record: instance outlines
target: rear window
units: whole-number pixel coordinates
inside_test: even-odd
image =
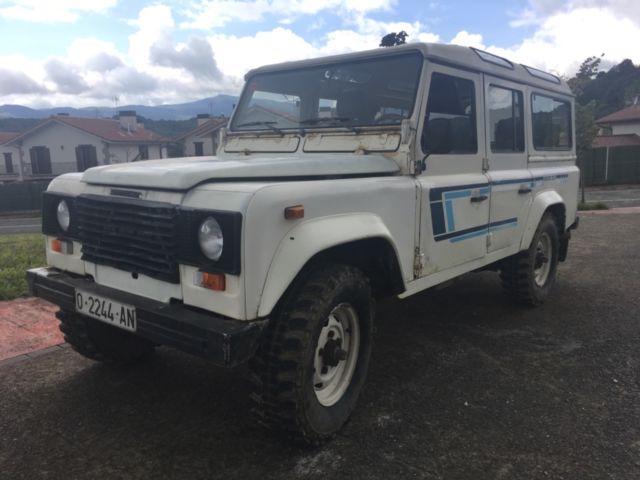
[[[572,148],[571,117],[571,107],[569,102],[538,94],[532,94],[532,118],[533,142],[535,150],[568,150]]]

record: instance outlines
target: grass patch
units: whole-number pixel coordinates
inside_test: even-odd
[[[605,203],[601,202],[580,202],[578,205],[578,210],[584,211],[587,210],[608,210],[609,208]]]
[[[0,235],[0,300],[10,300],[19,297],[28,295],[28,290],[25,271],[29,268],[42,266],[46,265],[45,252],[44,236],[40,234],[18,234],[14,235]]]

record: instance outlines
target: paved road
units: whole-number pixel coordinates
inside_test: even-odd
[[[639,479],[640,470],[640,257],[637,253],[640,215],[584,216],[553,299],[539,309],[522,309],[512,305],[501,293],[494,273],[471,274],[445,290],[422,294],[402,302],[390,301],[379,306],[377,339],[369,382],[354,418],[332,443],[312,451],[293,446],[254,425],[248,416],[248,384],[235,372],[222,371],[201,360],[162,348],[153,362],[121,372],[84,360],[68,348],[16,363],[0,363],[0,478],[5,479],[243,479],[397,479]]]
[[[603,202],[611,208],[628,207],[640,206],[640,187],[636,186],[628,188],[624,187],[601,189],[586,190],[586,200],[589,202]]]
[[[4,217],[0,216],[0,234],[30,233],[37,233],[41,232],[41,221],[40,217]]]

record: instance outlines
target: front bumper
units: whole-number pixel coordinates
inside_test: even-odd
[[[38,268],[27,271],[27,279],[31,293],[60,306],[64,310],[75,312],[75,289],[79,288],[116,301],[134,306],[136,310],[137,329],[135,334],[156,343],[173,347],[179,350],[209,359],[218,365],[226,367],[233,367],[246,361],[255,353],[268,320],[242,321],[221,317],[214,314],[193,309],[180,304],[167,304],[97,284],[88,277],[72,275],[53,268]]]

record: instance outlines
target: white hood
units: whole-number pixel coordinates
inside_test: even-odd
[[[186,190],[200,183],[213,182],[219,179],[249,180],[254,179],[298,177],[331,176],[341,176],[393,174],[400,170],[396,162],[381,155],[371,154],[333,154],[294,155],[261,157],[256,155],[240,159],[224,159],[213,156],[165,159],[104,166],[88,169],[82,176],[82,181],[92,184],[169,189],[174,190]]]

